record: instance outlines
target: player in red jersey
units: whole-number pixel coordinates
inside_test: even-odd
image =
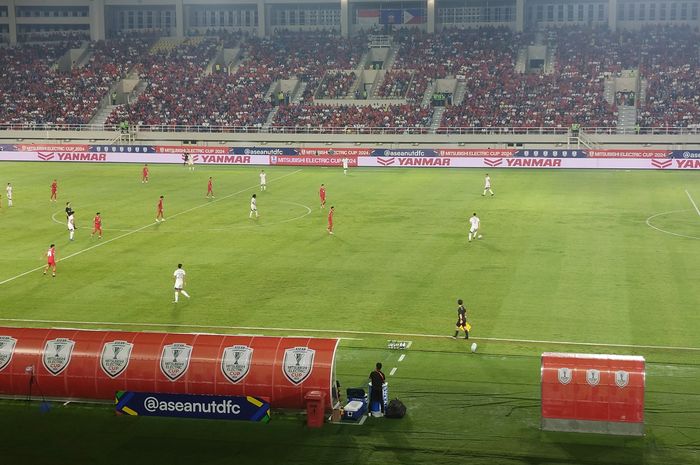
[[[325,208],[326,198],[326,189],[324,185],[322,183],[319,191],[320,201],[320,208],[323,209]]]
[[[54,179],[52,184],[51,185],[51,194],[50,201],[54,201],[54,203],[57,199],[57,183],[56,179]]]
[[[91,237],[93,237],[96,232],[99,233],[99,237],[101,240],[102,236],[102,222],[100,214],[100,212],[97,212],[96,215],[93,220],[94,224],[94,228],[92,234],[91,232]]]
[[[333,231],[333,220],[334,210],[334,206],[331,206],[329,211],[328,218],[328,225],[327,229],[330,235],[334,234]]]
[[[43,273],[45,276],[49,268],[52,268],[52,276],[55,277],[56,275],[56,261],[55,244],[51,244],[47,252],[47,264]]]
[[[142,170],[142,183],[148,183],[149,177],[149,169],[147,164],[144,164],[144,166]]]
[[[211,195],[211,198],[214,198],[213,188],[213,184],[212,177],[209,177],[206,196],[208,199]]]
[[[163,205],[164,197],[165,196],[161,195],[157,206],[157,211],[156,222],[162,221],[166,221],[165,220],[163,212]]]

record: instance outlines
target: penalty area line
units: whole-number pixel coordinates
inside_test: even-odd
[[[25,323],[70,324],[78,325],[107,326],[156,327],[168,327],[177,328],[227,330],[264,331],[348,334],[379,336],[410,337],[416,337],[438,339],[454,339],[449,335],[422,334],[416,333],[401,333],[372,331],[325,329],[293,328],[279,328],[264,326],[235,326],[161,323],[117,322],[76,321],[64,320],[27,319],[9,318],[0,318],[0,322]],[[541,340],[487,337],[470,337],[470,339],[480,341],[505,342],[531,344],[566,345],[594,347],[633,348],[642,349],[694,351],[700,352],[700,347],[623,344]]]
[[[81,250],[57,260],[59,262],[66,260],[86,252],[141,231],[157,224],[160,222],[153,222],[149,224],[115,237],[98,243],[85,249]],[[218,199],[202,204],[196,206],[172,215],[168,218],[174,218],[184,214],[210,205],[217,202],[234,196],[258,187],[258,184],[227,195]],[[27,275],[45,268],[46,264],[30,270],[4,280],[0,281],[0,285],[2,285]],[[303,170],[299,169],[292,172],[271,180],[271,182],[279,180],[297,173]]]

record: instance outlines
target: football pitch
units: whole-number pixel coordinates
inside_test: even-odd
[[[151,182],[142,184],[139,165],[0,163],[0,326],[22,326],[341,337],[336,371],[343,388],[364,385],[375,362],[382,361],[392,396],[401,398],[409,410],[404,420],[370,419],[363,425],[327,425],[320,430],[308,430],[301,415],[276,411],[267,425],[114,416],[112,406],[54,405],[49,413],[40,413],[37,404],[0,402],[5,463],[257,463],[392,464],[396,463],[595,464],[696,464],[700,462],[700,185],[697,174],[688,172],[491,170],[494,197],[482,195],[485,170],[423,169],[351,169],[346,177],[340,168],[266,167],[268,188],[260,193],[257,167],[185,167],[151,165]],[[540,354],[547,351],[642,355],[647,359],[645,435],[642,439],[540,431]],[[453,340],[457,298],[464,298],[478,351],[470,354],[466,340]],[[187,272],[187,298],[173,305],[172,274],[179,262]],[[52,242],[57,246],[57,278],[42,274],[46,251]],[[78,228],[73,242],[67,238],[65,202],[71,201]],[[477,212],[483,238],[467,242],[468,218]],[[104,238],[91,237],[92,217],[99,211],[103,219]],[[164,196],[166,222],[154,222],[159,195]],[[389,339],[412,341],[407,350],[387,350]],[[250,196],[256,193],[260,218],[249,218]],[[335,206],[334,235],[326,233],[329,206]],[[14,185],[14,207],[7,208],[4,185]],[[327,188],[327,208],[320,210],[318,192],[322,182]],[[58,180],[58,202],[49,202],[51,180]],[[214,199],[205,198],[208,177],[214,181]]]

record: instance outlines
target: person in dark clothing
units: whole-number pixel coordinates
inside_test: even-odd
[[[369,378],[371,382],[370,400],[370,408],[373,402],[378,401],[380,404],[381,413],[384,414],[385,408],[383,398],[382,388],[385,381],[385,376],[381,369],[383,364],[377,361],[375,370],[370,373]]]
[[[464,331],[465,335],[465,339],[469,339],[469,327],[467,321],[466,307],[463,304],[463,300],[459,298],[458,302],[458,310],[457,308],[458,315],[458,319],[456,325],[456,329],[453,338],[457,338],[460,329]]]

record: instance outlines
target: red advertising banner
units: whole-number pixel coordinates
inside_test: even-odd
[[[321,147],[303,147],[298,149],[300,155],[307,156],[321,156],[325,155],[348,156],[370,156],[374,148],[363,148],[359,147],[351,148]]]
[[[90,145],[84,144],[17,144],[15,148],[19,151],[46,151],[69,152],[86,152],[90,151]]]
[[[666,150],[648,150],[626,149],[610,149],[606,150],[588,150],[588,158],[668,158],[670,151]]]
[[[155,146],[156,153],[187,153],[210,154],[229,154],[229,147],[217,146]]]
[[[327,155],[311,156],[296,156],[274,155],[269,155],[269,165],[298,166],[342,166],[342,162],[343,158],[347,158],[349,167],[354,167],[358,166],[358,160],[356,156],[340,156],[336,155],[332,156]]]
[[[451,148],[447,149],[439,149],[438,152],[441,157],[512,157],[517,150],[513,149],[472,149]]]
[[[275,408],[301,409],[305,407],[304,395],[310,391],[324,392],[330,409],[334,394],[334,366],[338,339],[295,338],[198,334],[156,333],[0,327],[0,396],[23,398],[38,391],[45,397],[60,399],[83,399],[112,401],[116,391],[128,391],[235,396],[254,396],[266,400]]]
[[[547,430],[587,432],[632,435],[643,435],[644,416],[645,362],[643,357],[630,356],[553,353],[543,353],[541,364],[541,402],[542,428]]]

